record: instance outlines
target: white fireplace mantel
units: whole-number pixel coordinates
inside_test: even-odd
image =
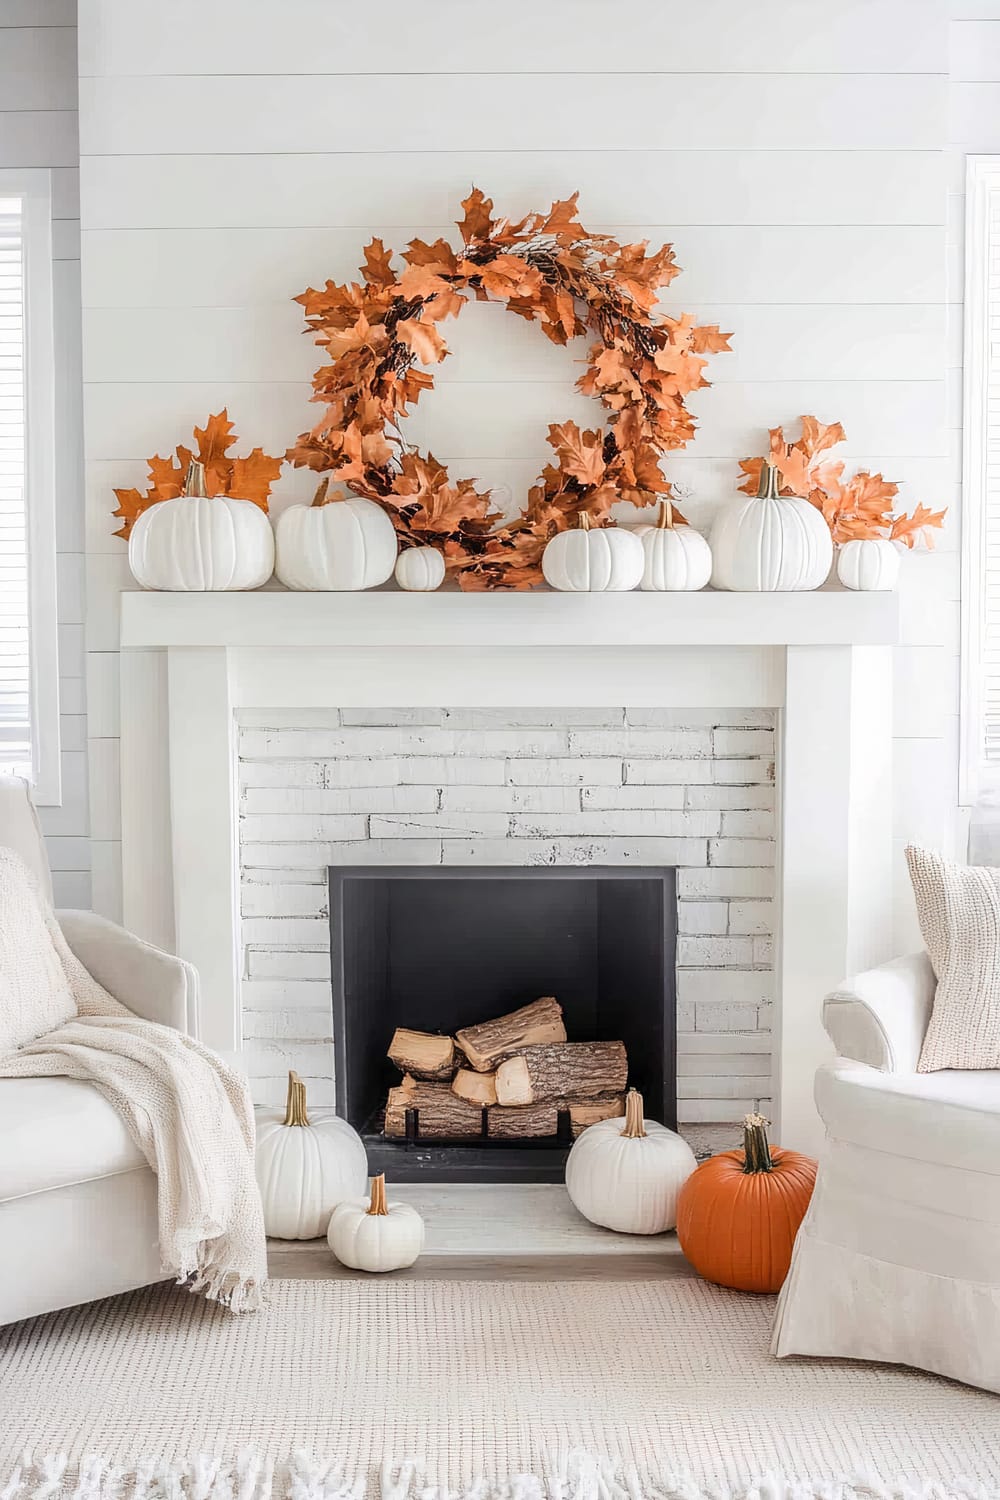
[[[245,594],[126,593],[122,599],[121,747],[123,900],[126,925],[197,964],[202,980],[202,1037],[237,1058],[240,1050],[239,889],[235,721],[241,709],[414,706],[772,708],[779,713],[779,829],[776,960],[776,1114],[784,1145],[815,1150],[821,1131],[812,1101],[812,1075],[829,1050],[819,1021],[822,995],[848,973],[891,956],[891,647],[897,637],[897,596],[828,589],[803,594],[625,594],[621,595],[405,593],[295,594],[274,589]]]

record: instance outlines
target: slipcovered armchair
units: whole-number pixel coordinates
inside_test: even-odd
[[[827,1132],[814,1195],[796,1242],[790,1271],[779,1300],[772,1349],[779,1357],[796,1354],[849,1357],[907,1364],[999,1392],[1000,1384],[1000,1072],[953,1070],[918,1073],[917,1065],[935,994],[935,975],[926,953],[893,961],[844,983],[824,1003],[823,1022],[840,1055],[816,1074],[815,1098]]]
[[[60,1076],[0,1080],[0,1324],[142,1286],[163,1279],[159,1256],[155,1177],[115,1109],[90,1083]],[[55,913],[69,946],[95,979],[135,1015],[197,1035],[197,974],[190,965],[145,943],[108,920],[84,910]],[[0,779],[0,845],[14,848],[34,872],[51,899],[51,877],[35,812],[24,782]]]

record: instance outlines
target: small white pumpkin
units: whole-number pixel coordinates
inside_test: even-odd
[[[311,1121],[307,1113],[305,1086],[295,1072],[289,1072],[286,1110],[263,1111],[258,1115],[255,1169],[263,1205],[266,1233],[279,1239],[314,1239],[326,1233],[332,1212],[339,1204],[363,1192],[367,1181],[367,1155],[360,1137],[350,1124],[331,1109],[315,1110]]]
[[[342,1203],[334,1212],[329,1223],[328,1242],[335,1257],[346,1267],[372,1272],[386,1272],[407,1267],[414,1263],[424,1247],[424,1222],[413,1207],[406,1203],[387,1204],[384,1173],[371,1179],[370,1199]]]
[[[625,1118],[605,1119],[587,1127],[572,1146],[566,1165],[566,1190],[576,1209],[590,1222],[626,1234],[656,1234],[676,1227],[677,1202],[681,1187],[697,1166],[691,1147],[677,1133],[656,1122],[643,1119],[643,1097],[633,1088],[627,1093]]]
[[[708,541],[691,526],[674,524],[673,508],[669,498],[661,501],[657,525],[643,529],[640,536],[645,562],[640,588],[644,591],[696,591],[706,587],[712,571],[712,555]]]
[[[837,574],[840,581],[846,588],[858,591],[891,591],[897,587],[900,569],[900,554],[896,544],[884,538],[849,540],[839,550],[837,560]]]
[[[831,532],[820,510],[804,498],[779,496],[777,468],[764,462],[757,497],[742,498],[726,507],[717,519],[710,538],[713,558],[712,586],[719,589],[748,592],[813,590],[826,582],[834,558]]]
[[[255,589],[267,581],[273,572],[275,551],[272,528],[267,515],[256,503],[228,495],[206,496],[204,464],[191,460],[180,496],[158,502],[138,516],[129,539],[129,565],[135,579],[143,588],[165,591],[227,591]]]
[[[392,574],[398,552],[395,529],[387,513],[374,501],[341,493],[328,495],[329,479],[323,479],[310,505],[292,505],[279,516],[276,527],[276,575],[288,588],[301,591],[360,591],[383,584]]]
[[[591,528],[590,519],[586,512],[580,512],[580,528],[559,533],[548,542],[542,557],[542,571],[547,583],[556,590],[574,592],[629,591],[637,587],[643,575],[644,555],[641,540],[623,527]]]
[[[395,578],[401,588],[408,591],[428,592],[438,589],[445,578],[445,559],[438,549],[428,546],[409,548],[400,552],[395,565]]]

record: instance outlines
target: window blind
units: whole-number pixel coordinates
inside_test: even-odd
[[[0,770],[26,776],[32,773],[28,554],[26,504],[26,422],[25,267],[24,218],[20,199],[0,197]]]

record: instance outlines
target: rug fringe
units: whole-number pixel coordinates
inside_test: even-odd
[[[419,1461],[386,1458],[369,1476],[351,1477],[344,1462],[323,1462],[301,1449],[278,1464],[247,1449],[233,1463],[203,1454],[186,1461],[166,1462],[145,1458],[123,1466],[93,1454],[72,1465],[64,1454],[36,1457],[26,1452],[0,1489],[0,1500],[367,1500],[551,1500],[1000,1500],[1000,1490],[970,1479],[957,1478],[947,1484],[936,1480],[899,1477],[890,1481],[871,1475],[840,1476],[820,1479],[769,1472],[736,1484],[718,1483],[706,1486],[689,1473],[665,1468],[653,1472],[580,1450],[544,1454],[540,1474],[518,1474],[503,1480],[480,1479],[456,1491],[429,1481]]]

